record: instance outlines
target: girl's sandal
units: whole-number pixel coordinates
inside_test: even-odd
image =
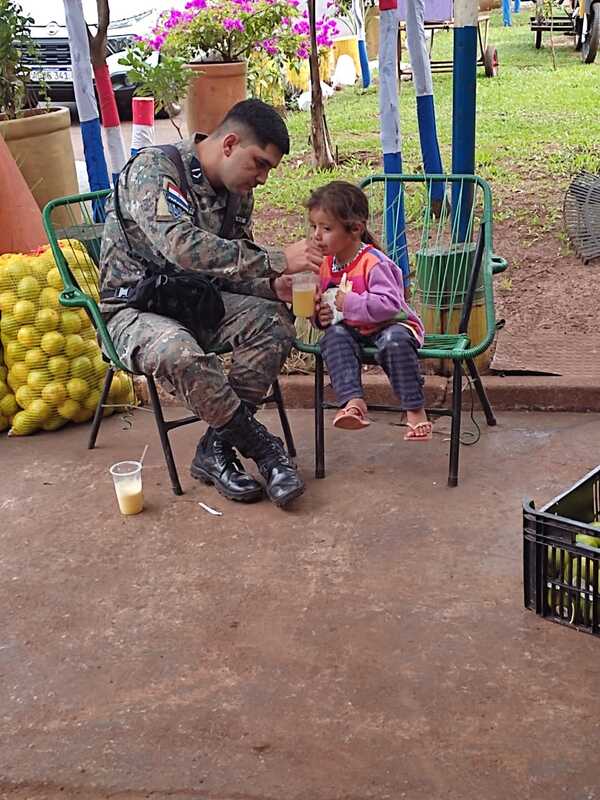
[[[336,415],[333,422],[334,427],[347,430],[359,430],[369,426],[370,422],[360,407],[353,405],[349,405],[339,411]]]
[[[429,441],[432,439],[433,427],[431,421],[427,420],[413,425],[407,422],[406,424],[409,430],[404,437],[404,441]]]

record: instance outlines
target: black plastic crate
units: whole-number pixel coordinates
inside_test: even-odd
[[[565,492],[536,511],[532,500],[524,502],[523,512],[524,560],[524,602],[526,607],[551,620],[595,635],[600,635],[600,527],[594,527],[591,523],[600,522],[600,465]],[[586,537],[593,537],[599,541],[595,542]]]

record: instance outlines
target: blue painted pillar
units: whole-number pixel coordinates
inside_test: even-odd
[[[477,55],[478,41],[478,0],[455,0],[454,7],[453,87],[452,144],[452,172],[456,174],[466,174],[471,175],[475,173],[476,88]],[[465,241],[468,229],[472,200],[472,185],[464,186],[453,182],[452,197],[452,214],[458,241]]]

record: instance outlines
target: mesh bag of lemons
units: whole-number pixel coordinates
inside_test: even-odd
[[[0,368],[0,431],[10,426],[9,436],[29,435],[39,430],[53,431],[70,422],[80,423],[90,420],[97,406],[108,365],[103,359],[92,324],[84,309],[63,307],[58,300],[63,283],[50,248],[34,254],[7,254],[0,256],[0,337],[3,353],[3,364]],[[98,301],[98,271],[83,245],[73,240],[65,240],[60,244],[73,276],[82,290]],[[114,377],[104,414],[135,401],[130,377],[118,372]]]

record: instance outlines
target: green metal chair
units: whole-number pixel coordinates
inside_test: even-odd
[[[495,425],[496,421],[479,374],[477,360],[489,349],[500,323],[496,323],[492,281],[493,275],[506,269],[506,261],[492,253],[492,198],[489,184],[479,177],[463,175],[376,175],[363,180],[360,185],[369,198],[371,232],[380,243],[394,242],[393,255],[397,259],[403,248],[414,254],[410,302],[423,319],[426,330],[425,342],[418,354],[420,359],[436,361],[439,371],[452,373],[452,402],[449,408],[427,409],[430,416],[450,416],[451,428],[448,485],[454,487],[458,482],[463,376],[466,368],[481,404],[488,425]],[[295,343],[297,350],[315,357],[315,478],[324,478],[325,472],[324,409],[340,407],[324,400],[324,364],[318,341],[308,341],[298,338]],[[435,182],[442,182],[452,197],[452,203],[434,203],[431,190]],[[364,364],[375,364],[375,348],[362,348],[362,359]],[[400,411],[398,406],[368,405],[372,411]],[[388,197],[396,197],[391,205]]]
[[[131,374],[119,358],[97,304],[99,273],[97,268],[90,269],[90,262],[80,250],[79,243],[84,244],[93,263],[98,267],[105,212],[104,205],[112,190],[104,190],[59,198],[49,202],[43,210],[43,222],[54,257],[64,285],[60,298],[61,305],[85,309],[98,335],[108,367],[101,395],[93,420],[88,443],[88,449],[94,448],[115,373],[118,369]],[[178,427],[200,421],[197,416],[188,416],[168,421],[164,417],[153,375],[144,375],[173,491],[177,495],[183,494],[169,439],[169,432]],[[264,402],[276,402],[288,453],[293,457],[297,455],[279,384],[276,380]],[[231,348],[223,348],[212,352],[220,354],[230,352]]]

